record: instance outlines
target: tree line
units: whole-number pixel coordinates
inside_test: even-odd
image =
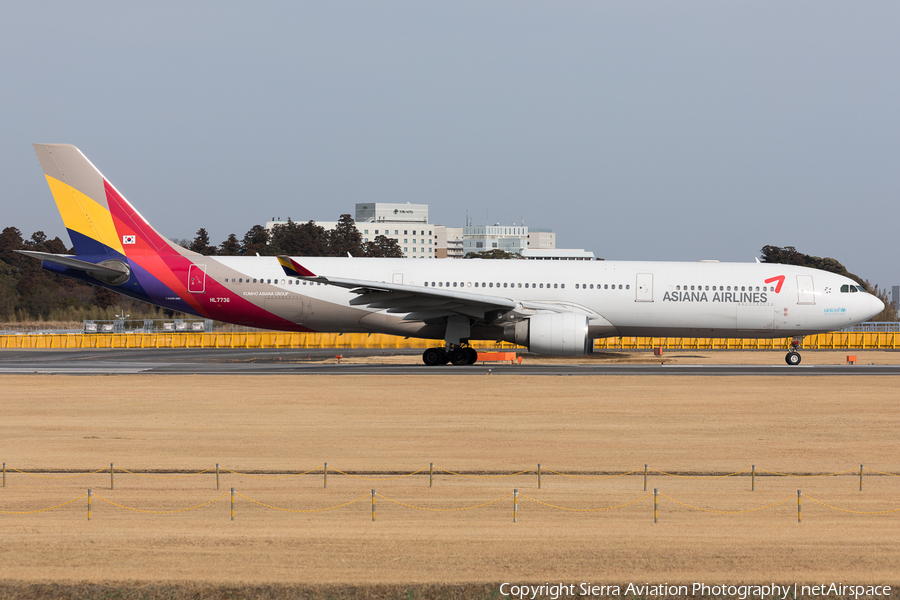
[[[394,239],[381,235],[376,236],[374,240],[365,243],[350,214],[342,214],[335,229],[329,231],[312,221],[300,224],[289,219],[286,223],[274,226],[271,232],[261,225],[255,225],[239,240],[233,232],[219,246],[211,245],[208,233],[205,228],[200,228],[192,241],[176,240],[181,246],[204,255],[235,256],[272,256],[277,255],[300,256],[311,256],[401,258],[404,252]]]

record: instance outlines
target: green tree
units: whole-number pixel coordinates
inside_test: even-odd
[[[335,256],[364,256],[363,244],[361,235],[355,224],[354,220],[350,214],[342,214],[339,218],[337,225],[328,235],[330,255]]]
[[[240,254],[245,256],[266,255],[272,255],[270,249],[268,248],[269,234],[265,227],[261,225],[254,225],[245,235],[241,243]]]
[[[241,245],[235,234],[231,233],[226,240],[219,245],[218,254],[224,256],[236,256],[240,254]]]
[[[15,250],[19,250],[24,249],[24,241],[20,230],[14,227],[6,227],[0,234],[0,260],[17,269],[23,256],[16,253]]]
[[[293,256],[327,256],[331,254],[328,245],[328,235],[324,228],[311,221],[304,223],[298,223],[288,219],[287,223],[278,225],[273,228],[271,239],[271,245],[275,253]]]
[[[401,248],[393,238],[389,238],[383,235],[377,235],[373,241],[363,244],[363,248],[364,256],[368,257],[385,258],[403,258],[403,253]]]
[[[209,243],[210,241],[209,236],[205,228],[201,228],[196,232],[196,236],[189,246],[190,250],[203,255],[217,255],[217,248]]]

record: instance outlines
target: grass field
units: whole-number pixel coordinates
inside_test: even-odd
[[[7,486],[0,491],[0,511],[29,511],[74,499],[91,487],[97,496],[89,523],[84,498],[54,511],[23,515],[0,514],[3,527],[0,562],[4,567],[0,595],[96,597],[121,589],[121,597],[213,597],[306,594],[314,596],[402,597],[408,589],[421,596],[458,597],[485,594],[499,582],[888,582],[900,581],[900,512],[872,515],[837,511],[811,499],[856,512],[900,509],[900,479],[874,472],[900,473],[897,438],[900,417],[897,377],[407,377],[3,376],[3,460],[8,464]],[[170,480],[117,471],[113,491],[107,473],[55,480],[10,470],[91,472],[113,463],[119,469],[197,472],[222,464],[221,490],[217,493],[212,472]],[[186,509],[216,498],[232,487],[238,491],[235,521],[231,521],[228,496],[198,510],[169,514],[136,513],[105,502],[151,511]],[[701,478],[674,477],[651,471],[648,488],[660,490],[659,522],[654,524],[652,498],[644,497],[643,464],[660,471]],[[322,509],[358,499],[344,508],[312,513],[286,512],[254,504],[245,498],[292,510]],[[705,513],[677,503],[726,512],[758,508],[784,500],[773,508],[740,514]],[[752,463],[761,472],[751,493],[749,474],[703,479],[749,469]],[[812,475],[852,471],[829,477],[763,476],[763,471]],[[803,523],[798,525],[796,491],[804,492]],[[310,470],[315,473],[275,479],[263,472],[295,473]],[[482,508],[444,512],[421,510],[463,508],[501,499]],[[519,489],[517,523],[513,523],[512,489]],[[870,469],[859,492],[858,465]],[[427,468],[432,461],[438,474],[429,488]],[[323,488],[322,462],[329,462],[328,488]],[[543,465],[542,488],[537,490],[536,463]],[[372,522],[371,491],[376,488],[376,521]],[[426,472],[395,480],[396,474]],[[596,511],[634,501],[621,509]]]

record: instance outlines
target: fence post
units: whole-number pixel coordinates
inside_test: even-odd
[[[801,490],[797,489],[798,509],[798,523],[802,523],[802,508],[801,504],[802,494]]]
[[[658,523],[658,489],[654,487],[654,523]]]
[[[514,518],[513,520],[515,524],[517,521],[517,502],[518,490],[514,488]]]
[[[89,522],[91,519],[91,510],[92,494],[92,490],[88,488],[87,495],[87,518]]]
[[[862,464],[860,465],[859,478],[859,491],[862,491],[863,487],[863,472],[864,468]]]
[[[541,465],[539,462],[537,467],[538,485],[538,489],[541,489]]]
[[[644,473],[644,491],[647,491],[647,482],[648,470],[648,466],[649,465],[645,464]]]
[[[235,488],[231,487],[231,521],[235,521]]]
[[[327,489],[327,462],[325,462],[324,465],[324,476],[323,487]]]
[[[433,487],[433,461],[431,464],[430,462],[429,479],[429,487]]]
[[[751,474],[751,491],[755,491],[755,465],[752,465]]]
[[[113,463],[110,463],[110,490],[114,490],[114,474],[113,476],[114,471],[114,467]]]
[[[375,515],[375,499],[376,493],[375,489],[371,489],[372,507],[372,519],[373,523],[376,520]]]
[[[218,491],[220,487],[219,464],[220,463],[216,463],[216,488]]]

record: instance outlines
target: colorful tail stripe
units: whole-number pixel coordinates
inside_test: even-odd
[[[315,277],[315,274],[310,271],[289,257],[287,256],[278,256],[277,258],[286,276],[293,277]]]

